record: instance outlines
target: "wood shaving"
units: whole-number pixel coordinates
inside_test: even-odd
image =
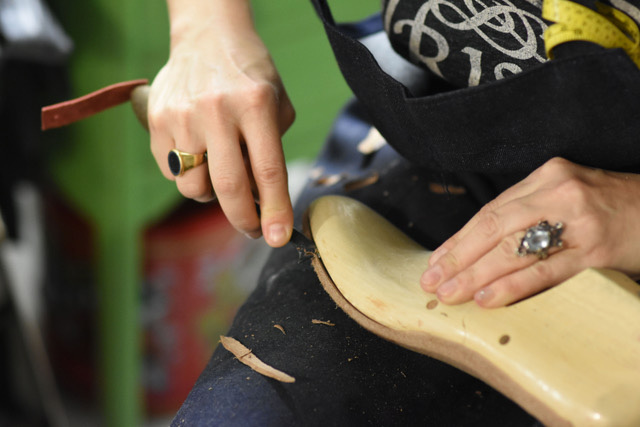
[[[344,184],[344,191],[349,192],[377,183],[379,179],[379,173],[373,173],[367,176],[357,178],[349,181]]]
[[[316,179],[314,183],[317,186],[331,186],[345,179],[346,175],[342,174],[334,174],[332,175],[323,175]]]
[[[335,324],[330,322],[331,321],[324,321],[316,319],[312,319],[312,323],[315,324],[322,324],[328,326],[335,326]]]
[[[286,333],[284,329],[281,325],[277,324],[273,325],[273,327],[279,330],[285,335],[286,335]]]
[[[359,152],[366,155],[371,154],[379,150],[387,144],[387,142],[377,129],[372,127],[366,137],[358,144],[357,148]]]
[[[444,185],[436,183],[429,183],[429,190],[436,194],[440,194],[461,195],[466,194],[466,190],[464,187],[449,185]]]
[[[313,180],[320,178],[323,174],[324,172],[324,168],[322,167],[314,167],[309,173],[309,177],[312,181]]]
[[[285,383],[291,383],[295,382],[295,378],[266,364],[253,354],[251,350],[235,339],[230,337],[220,336],[220,340],[224,348],[233,354],[239,361],[248,366],[253,370],[263,375]]]

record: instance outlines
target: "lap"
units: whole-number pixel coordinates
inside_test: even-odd
[[[533,425],[535,421],[510,401],[483,383],[437,360],[406,350],[368,333],[337,308],[318,283],[314,271],[306,264],[299,264],[295,249],[286,248],[274,252],[256,290],[239,312],[229,334],[242,342],[265,362],[295,377],[296,383],[286,384],[261,376],[236,360],[233,355],[219,347],[174,420],[174,425],[241,425],[245,426],[286,425],[404,425],[418,423],[433,425]],[[313,318],[331,322],[332,326],[312,323]],[[281,325],[286,334],[273,326]]]
[[[308,261],[299,262],[296,250],[288,246],[272,252],[262,272],[257,288],[238,312],[228,335],[237,339],[253,351],[258,358],[296,378],[295,383],[285,384],[262,376],[236,360],[232,354],[219,346],[173,421],[173,425],[279,425],[410,425],[420,423],[432,425],[533,425],[537,422],[516,405],[482,382],[446,364],[387,342],[363,329],[338,308],[323,289]],[[386,146],[374,155],[364,156],[355,148],[369,130],[358,109],[351,106],[343,113],[318,160],[317,169],[326,175],[340,174],[340,180],[329,186],[309,182],[296,207],[296,224],[300,227],[303,213],[310,201],[323,194],[347,194],[366,203],[425,246],[436,245],[458,229],[485,202],[493,197],[490,181],[462,175],[454,176],[417,169]],[[363,187],[348,184],[373,175],[377,177],[374,183]],[[456,191],[440,191],[443,184],[451,185]],[[313,319],[331,322],[333,326],[312,323]],[[341,125],[349,129],[340,136]],[[280,325],[286,333],[273,326]]]

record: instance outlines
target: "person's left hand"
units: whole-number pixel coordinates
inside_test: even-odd
[[[440,300],[447,304],[458,304],[474,299],[482,307],[500,307],[525,298],[560,283],[588,267],[599,267],[615,269],[634,277],[640,277],[640,175],[617,173],[584,167],[559,158],[553,158],[522,181],[507,190],[480,210],[464,227],[435,250],[429,261],[429,267],[421,277],[421,287],[428,292],[435,292]],[[538,259],[536,255],[517,256],[516,252],[527,229],[545,219],[552,225],[560,221],[564,224],[563,247],[550,249],[548,259]]]

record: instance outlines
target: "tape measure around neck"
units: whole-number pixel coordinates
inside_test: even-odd
[[[595,43],[607,48],[622,48],[636,65],[640,68],[640,31],[634,21],[624,13],[614,8],[597,2],[597,11],[567,0],[544,0],[542,10],[542,18],[554,22],[544,33],[546,55],[553,60],[553,48],[560,44],[572,41],[586,41]]]

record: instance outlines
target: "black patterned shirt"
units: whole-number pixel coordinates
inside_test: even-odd
[[[395,50],[410,61],[426,68],[458,87],[472,86],[504,78],[546,61],[543,36],[547,24],[541,17],[542,0],[383,0],[383,18],[386,31]],[[640,23],[640,0],[610,0],[605,2],[621,10]],[[588,5],[591,0],[581,0],[581,4]]]

